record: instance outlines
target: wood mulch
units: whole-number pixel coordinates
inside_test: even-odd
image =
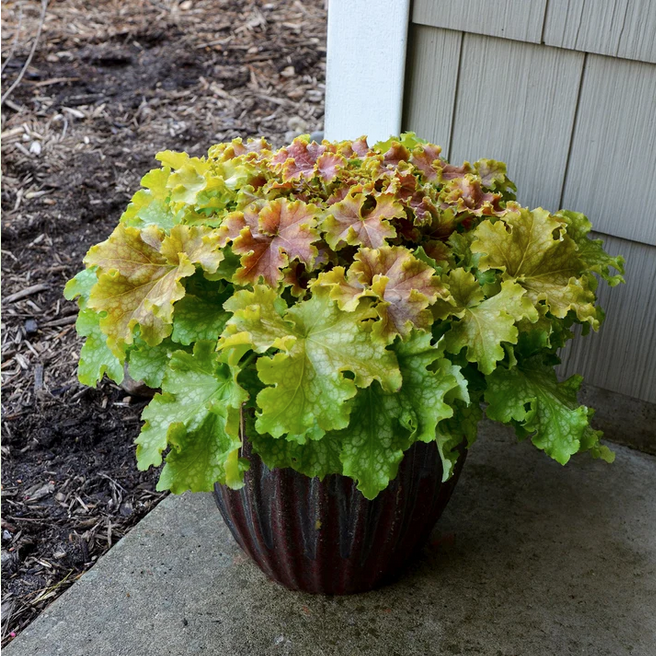
[[[140,428],[139,416],[146,402],[106,381],[96,390],[81,387],[74,376],[80,343],[74,329],[76,306],[62,298],[63,284],[80,269],[85,250],[108,235],[145,172],[156,165],[153,154],[166,148],[201,155],[211,144],[241,136],[264,135],[279,146],[297,134],[322,129],[325,61],[325,16],[323,0],[280,0],[268,3],[233,0],[96,0],[4,1],[2,7],[2,83],[5,94],[2,110],[2,645],[14,637],[164,497],[154,489],[158,471],[137,472],[132,443]]]

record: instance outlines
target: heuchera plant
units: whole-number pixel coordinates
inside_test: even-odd
[[[168,449],[158,489],[209,491],[217,481],[238,489],[249,463],[240,453],[245,438],[269,467],[290,467],[310,477],[339,473],[353,478],[366,498],[373,499],[393,479],[405,451],[416,441],[437,442],[446,480],[451,475],[460,444],[474,442],[483,401],[488,418],[514,426],[516,432],[563,465],[580,450],[611,462],[613,456],[589,424],[592,411],[576,402],[580,376],[559,383],[554,372],[558,350],[572,337],[574,324],[597,330],[604,315],[595,305],[596,274],[612,286],[622,281],[623,259],[606,255],[599,240],[589,240],[590,222],[580,213],[521,208],[503,163],[487,160],[453,166],[440,157],[440,148],[409,133],[370,148],[366,140],[316,144],[305,135],[277,151],[262,139],[216,144],[203,159],[165,150],[156,156],[163,166],[148,173],[111,236],[87,252],[84,269],[65,288],[67,299],[79,298],[78,333],[87,338],[80,354],[79,379],[93,387],[105,375],[120,384],[126,363],[131,376],[161,390],[142,413],[145,424],[136,442],[139,469],[160,465]]]

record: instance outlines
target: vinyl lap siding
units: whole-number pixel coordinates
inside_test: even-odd
[[[652,210],[656,176],[656,64],[619,58],[643,58],[650,61],[656,30],[655,2],[584,3],[596,8],[587,20],[596,20],[600,30],[608,25],[608,45],[593,47],[613,57],[597,55],[581,30],[573,43],[568,22],[560,40],[554,36],[562,20],[556,8],[585,17],[576,2],[527,3],[509,0],[494,2],[463,0],[460,13],[446,9],[455,5],[441,0],[415,0],[409,35],[402,127],[443,146],[451,162],[488,157],[507,161],[510,176],[518,183],[521,203],[555,211],[562,206],[587,213],[612,253],[622,252],[627,259],[627,284],[610,289],[600,284],[599,297],[608,317],[600,333],[579,340],[563,353],[562,375],[579,372],[593,385],[656,403],[656,213]],[[636,35],[631,49],[604,11],[623,12],[624,31]],[[460,15],[470,15],[471,21],[462,22]],[[492,20],[493,7],[501,13]]]

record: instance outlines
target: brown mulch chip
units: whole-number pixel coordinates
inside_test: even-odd
[[[20,82],[2,105],[2,645],[6,644],[165,496],[154,489],[159,471],[138,472],[132,447],[146,400],[132,396],[107,381],[94,390],[81,387],[74,375],[80,344],[74,329],[76,306],[62,298],[63,284],[81,268],[81,260],[89,246],[106,238],[146,172],[155,166],[154,153],[170,148],[201,156],[211,144],[241,136],[265,135],[275,146],[322,127],[325,60],[325,16],[323,0],[287,0],[269,3],[232,0],[139,0],[128,4],[118,1],[51,0],[41,21],[42,3],[36,0],[3,2],[2,45],[2,91],[8,90],[24,68],[40,25],[40,39]]]

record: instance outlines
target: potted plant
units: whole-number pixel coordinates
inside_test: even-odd
[[[79,300],[78,333],[87,338],[80,355],[79,379],[94,386],[104,374],[120,384],[125,372],[160,390],[142,413],[145,423],[136,441],[138,468],[158,467],[167,451],[157,489],[175,492],[214,490],[220,508],[237,541],[270,576],[295,589],[337,594],[370,589],[395,572],[427,537],[448,499],[482,414],[510,426],[562,465],[582,450],[611,462],[613,457],[589,424],[592,411],[577,403],[578,375],[559,383],[553,368],[575,325],[597,330],[604,315],[595,305],[596,274],[612,286],[622,281],[623,259],[605,254],[600,241],[589,239],[590,223],[583,214],[521,208],[504,164],[487,159],[454,167],[440,157],[440,148],[409,133],[371,147],[365,139],[317,144],[304,135],[276,151],[263,139],[216,144],[203,159],[167,150],[157,155],[162,167],[148,173],[110,238],[88,250],[85,269],[66,285],[66,298]]]

